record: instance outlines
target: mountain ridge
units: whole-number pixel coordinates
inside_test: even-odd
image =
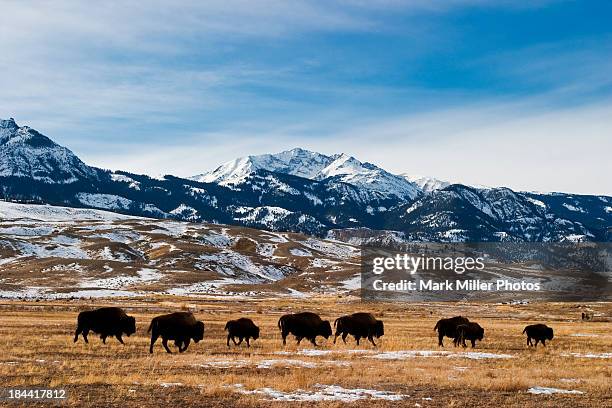
[[[513,191],[507,188],[476,188],[459,184],[424,183],[422,187],[373,165],[343,154],[331,156],[300,149],[228,162],[197,180],[168,176],[157,178],[120,171],[113,172],[88,166],[69,150],[27,126],[19,126],[11,119],[0,122],[0,192],[5,199],[38,202],[56,205],[101,209],[129,215],[237,225],[276,231],[291,231],[324,237],[332,231],[346,230],[343,236],[360,229],[385,231],[405,240],[432,241],[612,241],[612,197],[558,193],[545,194]]]

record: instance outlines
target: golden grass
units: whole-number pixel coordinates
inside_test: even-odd
[[[70,392],[67,406],[157,406],[172,403],[188,406],[255,406],[284,405],[288,403],[266,401],[264,395],[244,395],[236,392],[235,384],[242,384],[247,391],[267,387],[280,391],[313,390],[316,384],[337,385],[350,389],[364,388],[410,395],[401,401],[359,400],[351,406],[506,406],[612,406],[612,359],[577,358],[563,355],[569,353],[612,353],[611,323],[605,321],[612,311],[612,305],[604,303],[587,305],[601,316],[600,321],[580,322],[581,305],[565,303],[546,303],[516,306],[476,304],[404,304],[362,303],[355,299],[326,297],[318,299],[244,300],[164,298],[86,302],[5,302],[0,305],[0,387],[66,387]],[[292,338],[283,348],[276,324],[280,314],[311,309],[331,321],[340,315],[360,311],[371,311],[385,321],[386,334],[381,340],[377,351],[439,350],[433,326],[438,318],[461,314],[480,323],[485,329],[485,339],[474,351],[511,355],[515,358],[474,360],[465,358],[419,357],[396,360],[379,360],[367,354],[351,354],[349,350],[375,350],[364,342],[358,348],[351,338],[346,345],[319,338],[320,350],[334,350],[338,353],[312,357],[294,353],[302,349],[313,349],[305,342],[298,348]],[[191,310],[206,324],[205,340],[192,345],[185,354],[167,355],[158,341],[154,355],[149,355],[146,329],[153,316],[175,310]],[[93,333],[87,346],[81,339],[75,345],[72,340],[77,312],[86,308],[110,304],[120,305],[137,318],[138,332],[125,340],[125,347],[109,337],[105,346]],[[251,317],[261,328],[262,336],[249,350],[245,346],[226,348],[223,328],[226,321],[241,316]],[[555,329],[555,338],[547,348],[529,349],[521,332],[524,326],[538,321],[547,323]],[[536,396],[524,392],[533,386],[581,390],[583,395]],[[278,364],[268,368],[257,368],[264,361],[281,359],[317,364],[314,368]],[[464,352],[445,339],[445,351]],[[320,406],[341,406],[340,402],[319,402]]]

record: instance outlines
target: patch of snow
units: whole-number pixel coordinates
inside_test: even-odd
[[[540,395],[563,394],[584,394],[584,392],[576,390],[569,390],[547,387],[536,386],[528,389],[527,392],[533,394]]]
[[[312,253],[306,250],[298,248],[293,248],[289,251],[292,255],[300,257],[311,257],[312,255]]]
[[[607,359],[612,358],[612,353],[579,353],[574,352],[570,353],[564,353],[560,355],[567,357],[586,358]]]
[[[243,394],[252,395],[260,395],[268,398],[274,401],[297,401],[306,402],[329,401],[340,401],[345,403],[368,399],[376,400],[399,401],[410,396],[385,391],[357,388],[359,389],[348,389],[335,385],[326,385],[316,384],[313,391],[307,391],[299,389],[292,392],[285,392],[266,387],[253,390],[246,390],[242,385],[236,384],[237,391]]]

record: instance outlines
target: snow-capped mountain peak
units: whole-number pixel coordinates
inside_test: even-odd
[[[71,183],[80,179],[97,177],[96,170],[86,165],[75,155],[69,150],[57,144],[47,137],[27,126],[18,126],[13,118],[6,120],[0,120],[0,177],[24,177],[48,183],[58,183],[62,184]]]
[[[424,193],[430,193],[433,191],[442,189],[452,184],[447,181],[437,179],[432,177],[428,177],[417,175],[409,175],[404,173],[400,175],[404,177],[404,178],[418,186]]]
[[[212,171],[192,177],[193,180],[229,186],[237,185],[242,182],[252,173],[258,170],[265,170],[273,172],[292,175],[319,181],[331,178],[385,196],[394,196],[406,199],[412,199],[420,195],[420,190],[417,186],[400,176],[394,175],[370,163],[363,163],[353,157],[343,153],[329,156],[299,148],[295,148],[275,154],[268,154],[238,158],[224,164]]]

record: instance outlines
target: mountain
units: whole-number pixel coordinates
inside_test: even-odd
[[[270,232],[240,227],[202,223],[193,223],[118,215],[111,212],[44,205],[18,204],[0,201],[0,277],[0,298],[81,298],[117,296],[144,296],[158,294],[188,295],[221,294],[292,296],[302,297],[307,293],[335,293],[359,288],[360,280],[354,277],[358,271],[359,248],[339,242],[333,242],[299,234]]]
[[[298,148],[279,153],[243,157],[228,162],[210,172],[194,176],[190,179],[202,182],[213,183],[228,186],[239,186],[249,174],[261,170],[265,170],[269,172],[287,174],[317,181],[332,179],[337,182],[349,184],[369,192],[380,198],[396,197],[398,199],[413,199],[421,195],[422,191],[415,184],[400,176],[394,175],[370,163],[363,163],[354,158],[343,153],[330,156]]]
[[[7,120],[0,120],[0,177],[19,177],[41,181],[52,184],[66,184],[85,179],[97,178],[97,170],[86,165],[68,149],[58,145],[45,136],[27,126],[19,127],[12,118]]]
[[[107,210],[122,214],[153,218],[236,225],[275,231],[290,231],[319,236],[331,236],[354,243],[408,241],[612,241],[612,197],[553,193],[549,194],[518,192],[505,188],[478,188],[429,180],[408,180],[403,176],[394,175],[376,166],[343,154],[329,156],[300,149],[275,154],[247,157],[224,164],[213,171],[190,179],[167,176],[156,178],[119,171],[113,172],[85,165],[75,154],[36,131],[9,120],[0,121],[0,193],[5,200]]]
[[[453,183],[441,180],[431,177],[418,176],[414,175],[402,174],[400,175],[410,182],[416,185],[420,190],[426,194],[428,194],[436,190],[439,190],[447,187]]]

